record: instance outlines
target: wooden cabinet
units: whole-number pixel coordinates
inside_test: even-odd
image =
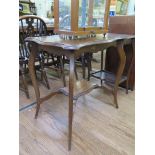
[[[135,34],[135,16],[112,16],[111,18],[110,16],[109,27],[109,32],[111,33],[128,34]],[[133,90],[134,89],[135,81],[135,59],[133,60],[132,65],[131,67],[130,65],[133,57],[136,57],[132,54],[134,53],[133,50],[134,50],[132,45],[125,45],[124,48],[126,55],[126,64],[124,70],[123,75],[127,76],[128,72],[129,71],[129,89]],[[107,49],[106,55],[105,66],[105,70],[109,71],[116,74],[119,63],[119,60],[117,52],[113,52],[117,50],[116,49],[115,47],[111,47]],[[125,87],[125,83],[123,83],[119,86]],[[130,72],[129,70],[130,69]]]

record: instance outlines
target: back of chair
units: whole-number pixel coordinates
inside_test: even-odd
[[[109,33],[113,33],[126,34],[130,34],[134,35],[135,33],[135,16],[133,15],[125,15],[123,16],[111,16],[109,20]]]
[[[32,15],[29,15],[25,16],[21,16],[19,19],[19,38],[20,36],[19,41],[20,41],[19,44],[19,55],[20,59],[27,59],[29,56],[29,51],[27,45],[27,44],[24,40],[26,39],[24,38],[30,37],[41,36],[45,36],[47,33],[47,28],[45,22],[39,17]]]

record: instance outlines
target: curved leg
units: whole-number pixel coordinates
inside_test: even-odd
[[[48,80],[46,73],[46,71],[44,69],[44,60],[42,60],[40,61],[41,67],[41,79],[43,80],[44,77],[45,83],[48,89],[50,89],[50,88]]]
[[[118,108],[118,106],[117,95],[117,91],[118,90],[114,91],[114,103],[116,108]]]
[[[43,68],[42,70],[43,66],[42,68],[42,62],[40,61],[39,60],[40,66],[41,70],[40,68],[41,74],[41,78],[40,78],[42,82],[43,80]]]
[[[88,76],[87,80],[89,81],[90,80],[90,76],[91,66],[91,53],[88,53],[87,63],[88,67]]]
[[[127,93],[129,91],[127,90],[129,86],[128,87],[129,83],[129,80],[131,72],[135,59],[135,39],[131,39],[133,40],[131,41],[133,50],[132,49],[133,54],[131,62],[128,70],[127,77],[126,90]],[[131,90],[133,89],[132,87]]]
[[[40,93],[36,78],[35,73],[35,68],[34,66],[35,62],[35,58],[38,51],[37,49],[37,45],[33,43],[31,47],[30,48],[30,52],[31,50],[30,54],[29,61],[28,65],[31,78],[32,82],[35,92],[37,104],[35,118],[37,118],[40,107]]]
[[[119,83],[120,80],[125,66],[126,58],[123,46],[123,41],[118,41],[117,46],[118,53],[120,61],[116,76],[115,82],[113,96],[114,94],[114,103],[116,107],[117,108],[118,108],[117,95],[117,94]]]
[[[60,58],[60,63],[61,71],[61,75],[63,82],[65,88],[66,84],[66,83],[64,70],[64,66],[63,61],[61,56]]]
[[[75,60],[74,55],[71,55],[70,58],[70,66],[69,81],[69,113],[68,118],[69,116],[68,133],[68,150],[71,150],[71,146],[72,134],[72,128],[73,112],[73,96],[74,80],[74,74],[75,64]]]
[[[85,79],[85,58],[84,53],[81,57],[82,65],[82,69],[83,79]]]
[[[24,67],[20,66],[20,70],[19,70],[21,77],[22,83],[24,88],[24,92],[25,92],[27,98],[29,99],[30,98],[29,94],[26,80],[24,74],[23,68]]]
[[[126,94],[128,94],[128,79],[127,77],[126,84]]]
[[[76,66],[74,61],[74,69],[76,80],[78,80],[78,76]]]

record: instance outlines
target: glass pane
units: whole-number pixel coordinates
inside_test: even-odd
[[[78,23],[79,27],[82,27],[83,28],[88,26],[88,14],[89,0],[79,0],[79,19]]]
[[[105,6],[106,0],[79,0],[79,27],[103,27],[104,23],[103,24],[104,20]]]
[[[126,15],[128,4],[128,0],[118,0],[117,2],[116,9],[116,13],[119,15]]]
[[[106,0],[94,0],[93,16],[92,25],[92,26],[103,27],[104,23],[104,16],[105,10]]]
[[[71,0],[59,0],[59,29],[62,30],[71,30]]]

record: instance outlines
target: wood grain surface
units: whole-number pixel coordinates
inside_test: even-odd
[[[119,109],[115,109],[112,105],[114,101],[110,92],[102,89],[97,89],[86,95],[79,98],[77,102],[74,105],[73,130],[72,145],[72,149],[69,153],[67,148],[68,118],[68,98],[63,95],[57,95],[53,97],[44,104],[41,105],[40,113],[37,120],[34,119],[35,109],[34,107],[23,111],[19,113],[20,118],[19,122],[20,134],[20,147],[19,154],[22,155],[134,155],[135,145],[135,104],[135,100],[134,91],[126,95],[124,89],[119,88],[118,93]],[[22,91],[20,91],[20,106],[26,105],[34,101],[35,97],[33,90],[33,87],[29,84],[30,99],[27,99]],[[63,85],[62,81],[54,77],[48,77],[51,89],[56,89]],[[39,85],[41,92],[41,96],[44,96],[49,91],[43,84],[39,83]],[[99,81],[92,78],[90,83],[98,83]],[[96,64],[92,63],[93,67],[97,67],[101,63]],[[77,73],[82,76],[79,68]],[[66,79],[68,80],[68,76]]]

